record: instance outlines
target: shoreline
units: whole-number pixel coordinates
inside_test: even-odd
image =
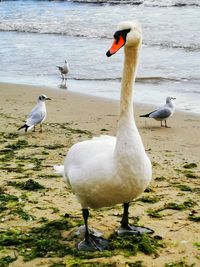
[[[0,188],[8,194],[19,197],[22,201],[16,204],[34,218],[30,220],[24,220],[15,210],[15,205],[4,204],[8,209],[1,212],[0,228],[5,230],[16,229],[25,232],[29,231],[34,227],[40,227],[45,221],[50,222],[61,219],[66,213],[75,226],[69,231],[64,231],[64,236],[68,237],[75,231],[82,221],[80,206],[70,189],[66,187],[61,177],[54,174],[53,165],[62,164],[69,148],[75,143],[101,134],[116,135],[119,105],[118,101],[100,98],[62,90],[50,90],[50,88],[0,83],[0,124],[1,128],[0,143]],[[199,264],[199,249],[194,244],[199,242],[199,222],[189,220],[191,213],[195,219],[200,216],[199,197],[200,165],[199,161],[200,141],[199,137],[200,123],[200,116],[179,112],[175,112],[174,116],[168,120],[168,124],[172,128],[160,128],[160,122],[151,119],[139,118],[140,114],[150,111],[151,107],[146,105],[134,104],[134,110],[136,123],[148,155],[153,165],[153,178],[150,185],[150,191],[142,194],[141,198],[133,202],[130,209],[131,222],[138,218],[140,224],[154,229],[156,235],[160,236],[165,244],[159,251],[158,255],[147,255],[141,252],[135,256],[124,249],[112,252],[110,257],[105,257],[101,255],[97,258],[83,259],[73,255],[57,256],[52,258],[49,254],[43,257],[37,257],[32,260],[25,262],[17,247],[6,247],[4,251],[0,251],[0,258],[9,255],[13,256],[13,251],[16,251],[17,259],[8,267],[29,267],[36,266],[49,267],[52,262],[61,262],[66,265],[73,258],[76,264],[77,258],[82,263],[104,263],[113,264],[117,267],[125,267],[127,262],[141,261],[144,267],[163,267],[167,264],[182,261],[186,264]],[[108,238],[118,226],[122,211],[120,204],[114,207],[97,210],[91,210],[90,226],[99,230]],[[17,131],[37,101],[38,95],[44,93],[53,100],[46,103],[47,111],[47,117],[44,123],[42,134],[36,127],[36,132],[29,132],[25,135],[23,131]],[[7,183],[21,183],[31,179],[35,180],[45,188],[34,191],[23,190]],[[74,248],[75,244],[73,237],[66,245]],[[14,154],[10,155],[5,153],[11,145]],[[21,147],[15,146],[22,143]],[[190,206],[185,205],[189,201]],[[25,195],[25,200],[21,197]]]
[[[100,99],[106,101],[110,101],[119,102],[120,94],[120,83],[115,85],[119,89],[118,93],[114,92],[114,96],[112,98],[109,94],[107,95],[104,91],[100,91],[99,84],[101,88],[103,86],[99,83],[98,85],[93,82],[96,80],[89,81],[72,79],[70,85],[70,89],[62,87],[64,83],[58,84],[55,79],[52,83],[46,85],[40,84],[22,83],[18,82],[14,83],[10,82],[0,82],[1,85],[10,86],[24,87],[26,88],[38,90],[35,88],[43,88],[49,90],[54,90],[60,92],[67,92],[70,94],[77,94],[81,96],[85,96],[89,98],[94,98]],[[163,99],[163,95],[160,95],[160,90],[157,91],[158,96],[160,96],[161,101],[156,98],[156,99],[149,95],[149,101],[145,97],[143,101],[141,100],[143,94],[150,94],[145,86],[145,90],[141,95],[140,91],[140,87],[145,84],[138,84],[137,87],[134,98],[134,105],[146,106],[151,110],[155,109],[165,104],[165,96]],[[179,96],[176,97],[176,93],[170,94],[168,96],[173,96],[177,98],[175,102],[175,108],[176,112],[190,114],[196,116],[200,116],[200,110],[196,106],[196,102],[194,107],[192,112],[189,107],[195,103],[194,102],[194,98],[190,103],[190,106],[189,106],[185,103],[186,99]],[[90,89],[96,85],[98,89],[95,93]],[[162,85],[165,91],[167,85]],[[85,84],[82,87],[79,83]],[[81,87],[81,90],[76,88]],[[94,84],[91,86],[90,82]],[[88,89],[86,88],[88,83]],[[110,87],[113,88],[113,85]],[[153,103],[148,103],[151,102]]]

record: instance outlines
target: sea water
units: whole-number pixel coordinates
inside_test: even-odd
[[[123,64],[123,49],[109,59],[105,56],[113,41],[113,35],[119,22],[125,20],[138,20],[143,26],[143,41],[133,101],[161,106],[167,96],[177,97],[176,107],[181,110],[188,111],[200,114],[200,36],[199,32],[200,18],[200,0],[194,0],[120,0],[92,0],[60,1],[0,1],[0,82],[8,82],[47,86],[57,88],[65,88],[56,65],[63,65],[65,59],[69,60],[70,70],[66,84],[67,90],[86,94],[115,99],[120,99],[120,83]]]

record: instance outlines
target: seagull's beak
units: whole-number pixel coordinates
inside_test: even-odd
[[[107,52],[106,54],[108,58],[109,57],[116,53],[121,47],[125,45],[125,41],[123,37],[120,35],[121,36],[117,36],[117,39],[114,35],[115,39],[111,47]]]
[[[51,98],[47,97],[46,100],[53,100]]]

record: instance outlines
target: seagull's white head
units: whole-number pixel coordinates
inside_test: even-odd
[[[175,100],[177,98],[168,96],[166,99],[166,104],[170,103],[172,101],[170,100]]]
[[[47,97],[47,96],[43,94],[38,97],[38,101],[46,102],[44,101],[48,100],[51,100],[51,98]]]
[[[116,53],[121,47],[125,46],[132,47],[137,46],[141,43],[142,39],[142,29],[140,24],[136,21],[123,21],[125,22],[121,22],[118,26],[118,30],[117,30],[114,35],[114,39],[115,39],[111,47],[106,54],[109,57]]]

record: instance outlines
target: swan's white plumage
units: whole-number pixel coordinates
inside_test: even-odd
[[[64,177],[64,165],[55,165],[54,168],[55,172],[60,175]]]
[[[129,202],[140,195],[148,185],[151,179],[152,170],[150,161],[145,152],[142,141],[134,121],[132,102],[132,83],[134,82],[141,40],[141,28],[138,23],[132,22],[120,23],[119,29],[131,29],[127,36],[127,42],[124,47],[125,49],[125,55],[124,72],[122,82],[120,112],[117,133],[117,137],[109,136],[104,136],[96,137],[86,141],[80,142],[72,146],[66,157],[64,165],[64,179],[71,187],[81,205],[84,209],[89,207],[93,208],[97,208],[114,205],[120,203],[125,203]]]

